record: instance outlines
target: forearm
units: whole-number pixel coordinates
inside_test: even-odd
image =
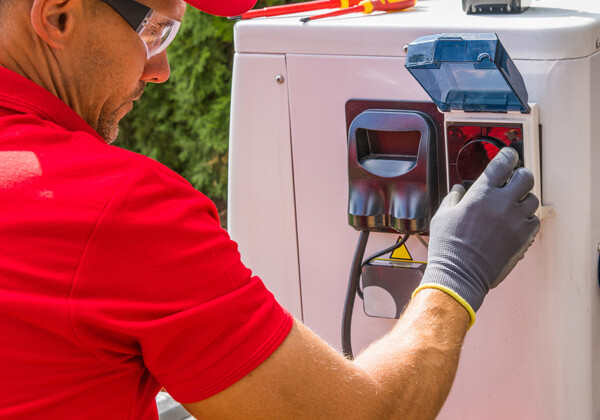
[[[414,419],[424,420],[434,418],[448,393],[456,368],[461,344],[469,323],[469,316],[465,309],[445,293],[437,290],[423,290],[415,296],[394,329],[384,338],[364,351],[354,362],[346,359],[300,323],[296,323],[284,343],[262,364],[235,385],[205,401],[185,405],[189,412],[200,418],[238,419],[313,419],[317,418],[338,419],[354,418],[363,420]]]
[[[415,296],[392,331],[382,339],[369,347],[356,358],[356,365],[368,372],[376,383],[379,390],[385,397],[377,399],[389,403],[387,409],[389,418],[408,419],[434,419],[441,408],[450,389],[457,368],[461,346],[469,324],[470,319],[467,311],[451,297],[439,290],[423,290]]]

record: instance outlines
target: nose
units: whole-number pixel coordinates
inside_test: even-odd
[[[150,59],[146,61],[143,73],[142,72],[141,80],[145,82],[158,83],[162,83],[168,80],[170,73],[170,66],[169,64],[166,50],[159,54],[150,58]]]

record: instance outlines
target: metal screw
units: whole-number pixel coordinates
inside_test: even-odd
[[[404,53],[407,53],[409,47],[407,46],[409,45],[404,45],[403,48]]]
[[[599,49],[600,49],[600,39],[597,39],[596,42],[596,48]]]
[[[479,62],[484,61],[482,60],[487,59],[491,61],[490,55],[487,53],[482,53],[478,56],[477,61]]]
[[[280,84],[284,83],[284,79],[285,80],[283,76],[281,75],[277,75],[275,79],[278,84]]]

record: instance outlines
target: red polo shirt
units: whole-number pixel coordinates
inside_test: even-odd
[[[179,176],[153,160],[106,144],[75,112],[50,93],[21,76],[0,67],[0,332],[0,419],[156,419],[155,395],[162,385],[180,402],[193,402],[212,396],[239,380],[266,359],[285,338],[293,323],[290,315],[281,308],[259,280],[240,261],[237,246],[220,227],[215,206]]]

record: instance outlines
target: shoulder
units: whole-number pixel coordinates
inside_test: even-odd
[[[50,169],[59,169],[64,172],[71,170],[82,171],[86,169],[90,176],[98,178],[105,176],[111,177],[126,176],[132,172],[139,170],[162,173],[166,178],[176,183],[189,184],[184,179],[160,163],[150,158],[115,145],[108,145],[92,130],[71,131],[55,123],[30,114],[17,114],[0,118],[0,135],[3,139],[0,143],[0,150],[25,150],[37,156],[38,160]]]
[[[78,174],[77,179],[84,180],[88,187],[81,186],[93,195],[103,190],[111,200],[121,198],[133,206],[140,202],[140,211],[152,211],[146,206],[158,205],[169,199],[181,199],[185,198],[209,202],[208,198],[199,192],[184,178],[158,161],[143,155],[122,148],[116,145],[108,145],[98,141],[86,133],[79,132],[72,135],[64,155],[56,158],[61,164],[61,171]]]

